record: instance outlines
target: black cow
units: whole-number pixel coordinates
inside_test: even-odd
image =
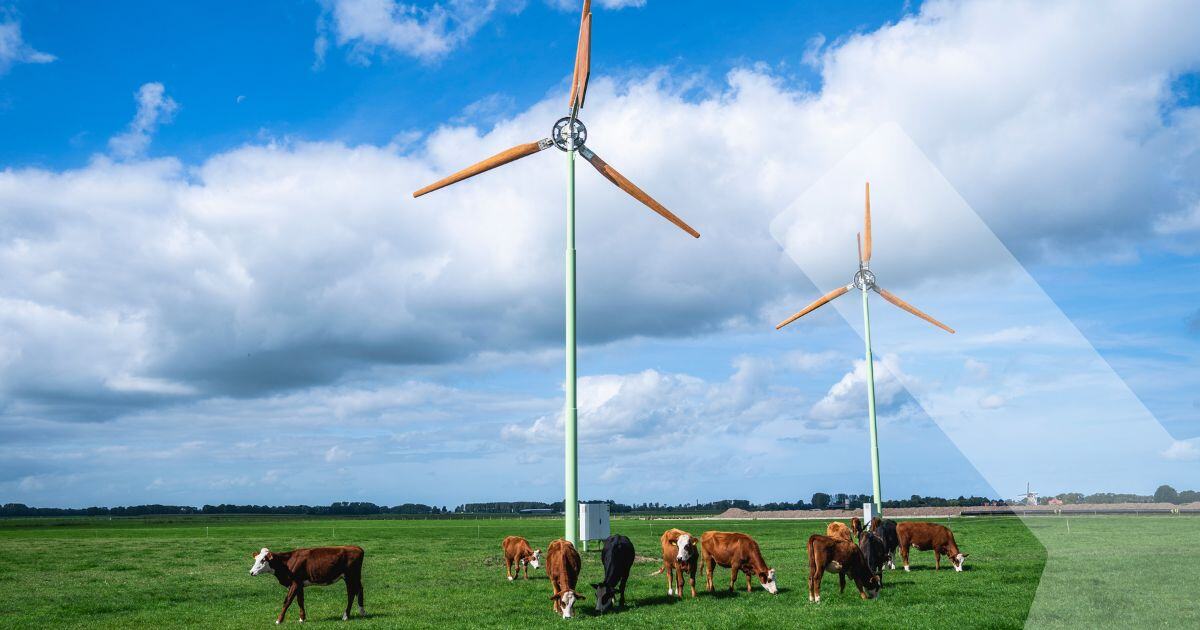
[[[605,540],[602,552],[602,561],[605,576],[603,582],[592,584],[596,591],[596,612],[603,613],[612,607],[618,591],[620,595],[620,606],[625,607],[625,588],[635,556],[634,546],[628,538],[616,533]]]
[[[899,546],[899,540],[896,523],[893,520],[876,517],[872,519],[870,531],[877,534],[882,540],[884,544],[884,553],[886,557],[886,567],[893,570],[896,568],[893,561],[895,551]]]
[[[874,531],[863,531],[859,541],[859,546],[864,556],[868,567],[873,574],[880,576],[881,581],[884,566],[888,560],[885,543],[882,537]]]

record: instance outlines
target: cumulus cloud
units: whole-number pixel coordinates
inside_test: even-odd
[[[853,368],[831,387],[825,395],[811,407],[809,424],[811,428],[831,429],[843,426],[865,426],[867,408],[866,359],[854,361]],[[889,353],[874,362],[875,401],[877,413],[881,415],[898,408],[903,403],[912,401],[906,389],[917,384],[902,371],[899,356]]]
[[[170,122],[179,106],[171,97],[166,95],[163,84],[156,82],[142,84],[135,96],[137,110],[126,131],[109,139],[109,146],[115,156],[130,159],[142,156],[149,147],[153,135],[160,125]]]
[[[427,61],[444,56],[471,37],[499,11],[521,10],[525,3],[519,0],[450,0],[425,7],[397,0],[321,0],[325,11],[319,23],[319,33],[313,48],[319,62],[323,60],[329,45],[328,37],[332,34],[338,46],[351,45],[351,57],[362,63],[368,63],[372,54],[382,48]]]
[[[1195,461],[1200,460],[1200,447],[1197,446],[1196,440],[1176,440],[1161,454],[1164,459],[1175,461]]]
[[[38,51],[25,42],[22,35],[20,22],[13,19],[0,23],[0,75],[7,73],[13,65],[24,63],[39,64],[44,64],[52,62],[56,59],[54,55]]]

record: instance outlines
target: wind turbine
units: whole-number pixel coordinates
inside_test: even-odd
[[[870,269],[872,245],[870,190],[868,181],[865,190],[864,232],[858,235],[859,267],[850,283],[827,293],[776,326],[778,330],[809,313],[854,289],[861,291],[864,322],[869,425],[874,505],[874,514],[882,514],[882,505],[874,387],[873,359],[868,301],[868,291],[876,291],[884,300],[952,334],[955,331],[876,284],[876,276]]]
[[[701,236],[698,232],[630,181],[586,146],[587,130],[578,115],[583,106],[590,72],[591,13],[589,0],[584,1],[567,115],[553,123],[550,137],[513,147],[446,177],[413,193],[415,198],[519,159],[532,155],[553,146],[566,153],[568,165],[568,190],[566,214],[565,307],[566,392],[565,413],[565,538],[578,544],[577,411],[575,198],[575,153],[579,154],[610,182],[695,238]]]

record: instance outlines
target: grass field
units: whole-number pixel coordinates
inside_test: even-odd
[[[594,627],[814,627],[879,626],[932,627],[957,626],[1020,627],[1025,623],[1047,557],[1044,549],[1021,521],[1014,518],[960,519],[952,523],[960,546],[969,554],[966,572],[933,571],[932,553],[915,553],[912,573],[886,572],[884,590],[876,601],[861,601],[851,583],[839,596],[836,576],[825,577],[820,605],[807,602],[805,542],[809,534],[824,530],[824,521],[715,521],[613,520],[613,530],[631,537],[640,556],[657,556],[659,534],[674,525],[697,534],[710,529],[747,532],[760,542],[766,560],[779,572],[780,595],[772,596],[756,585],[753,593],[727,593],[728,570],[717,568],[717,594],[703,593],[703,570],[699,575],[700,597],[678,601],[666,596],[663,576],[648,577],[658,563],[639,560],[629,581],[627,609],[601,617],[593,616],[594,599],[586,584],[602,577],[598,552],[585,553],[581,589],[587,598],[578,618],[565,623],[550,611],[550,589],[543,570],[532,571],[530,581],[506,582],[498,544],[505,535],[522,535],[541,548],[561,533],[561,521],[547,519],[448,521],[249,519],[227,520],[0,520],[0,594],[0,627],[263,627],[272,625],[286,591],[270,576],[249,577],[252,553],[264,546],[280,550],[301,546],[356,543],[366,549],[364,576],[367,618],[351,617],[353,627],[516,627],[570,623]],[[343,584],[305,589],[309,623],[339,623],[346,596]],[[287,621],[296,624],[299,609],[292,605]]]

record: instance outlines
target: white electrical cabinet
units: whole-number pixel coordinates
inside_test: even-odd
[[[580,539],[583,544],[583,550],[587,551],[587,541],[592,540],[604,540],[611,536],[609,508],[608,503],[579,503],[579,517]]]

